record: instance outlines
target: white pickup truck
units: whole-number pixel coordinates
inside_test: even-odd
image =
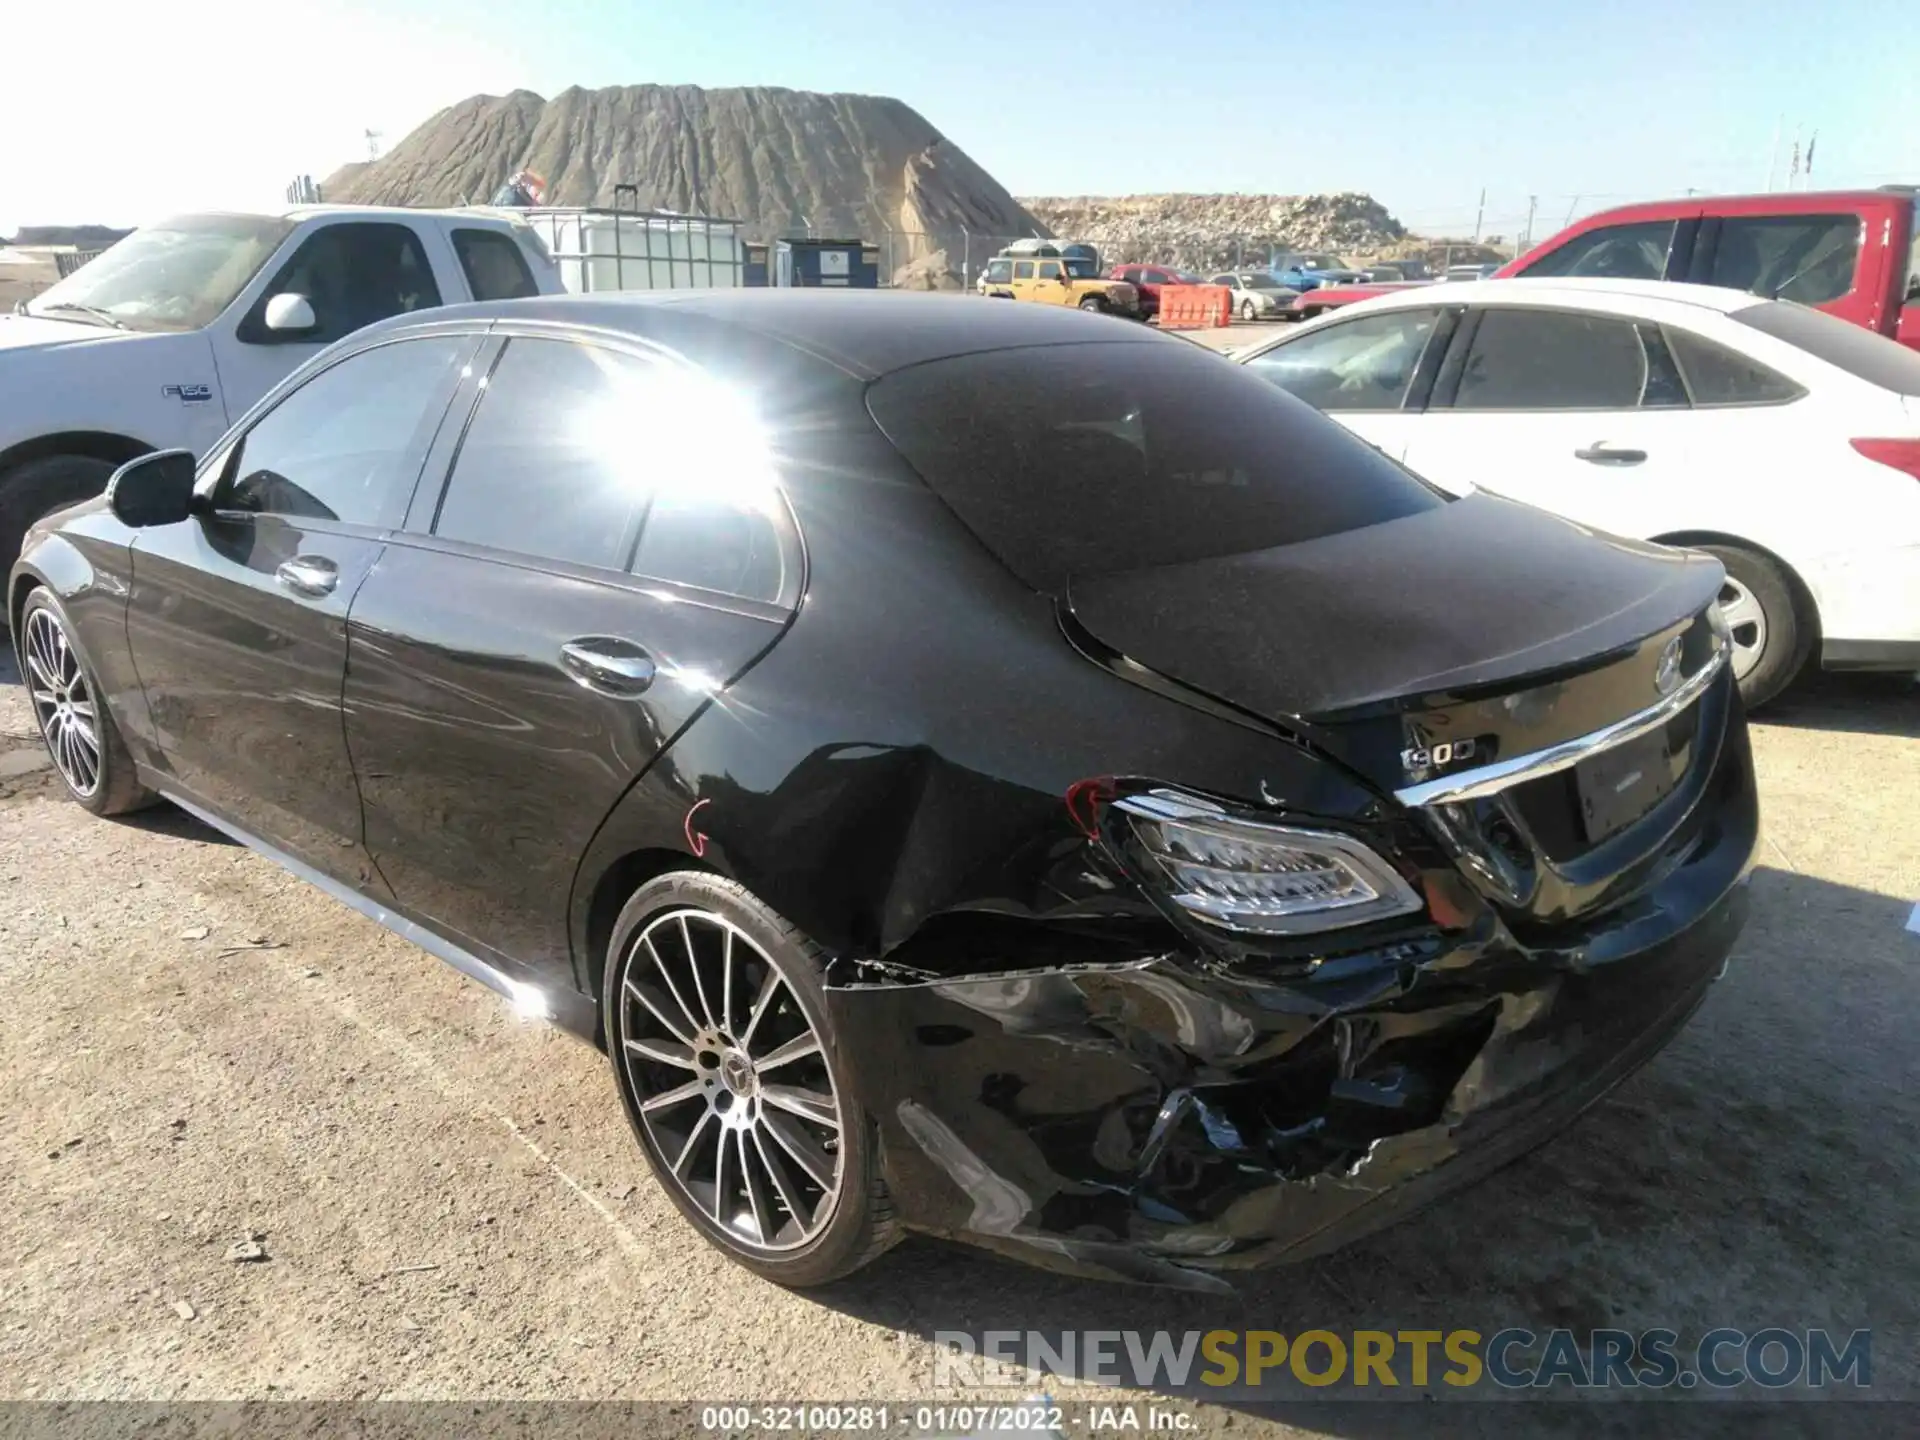
[[[441,305],[562,291],[560,269],[530,226],[506,212],[307,205],[276,214],[203,213],[182,216],[141,228],[10,315],[0,315],[0,576],[12,564],[27,526],[51,510],[98,493],[118,464],[150,450],[180,447],[201,453],[273,385],[328,343],[384,317]]]

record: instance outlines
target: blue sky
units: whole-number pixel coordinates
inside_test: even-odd
[[[1843,0],[1821,7],[1768,0],[1637,0],[1514,8],[1388,0],[1285,6],[1230,0],[1198,7],[840,0],[551,0],[515,7],[475,0],[200,0],[188,7],[96,0],[80,29],[58,25],[35,56],[14,52],[0,97],[0,136],[20,136],[0,168],[0,225],[80,218],[127,222],[186,205],[268,203],[295,172],[323,173],[364,153],[364,129],[383,130],[389,145],[438,108],[473,92],[633,83],[758,84],[888,94],[906,100],[1016,193],[1368,190],[1416,229],[1467,232],[1484,186],[1489,234],[1518,231],[1536,194],[1541,232],[1598,205],[1683,192],[1763,188],[1776,127],[1784,126],[1778,182],[1796,126],[1819,134],[1815,180],[1834,185],[1920,179],[1920,11],[1888,0]]]

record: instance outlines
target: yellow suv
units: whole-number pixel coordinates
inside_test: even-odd
[[[1098,258],[1068,254],[1049,244],[1029,251],[1007,252],[989,261],[978,282],[978,290],[984,296],[1069,306],[1137,318],[1140,313],[1139,290],[1132,284],[1100,275]]]

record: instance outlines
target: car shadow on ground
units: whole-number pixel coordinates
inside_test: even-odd
[[[1056,1346],[1061,1332],[1189,1330],[1353,1331],[1550,1329],[1675,1329],[1689,1344],[1714,1327],[1829,1329],[1843,1342],[1854,1328],[1874,1328],[1872,1397],[1916,1394],[1910,1286],[1920,1271],[1920,1237],[1904,1213],[1920,1171],[1905,1142],[1920,1118],[1913,1026],[1920,1013],[1920,937],[1903,929],[1913,901],[1766,868],[1754,875],[1754,912],[1725,977],[1670,1047],[1544,1149],[1387,1231],[1315,1263],[1244,1276],[1232,1298],[1079,1280],[1034,1271],[955,1245],[915,1241],[818,1297],[828,1305],[938,1343],[941,1332],[1043,1331]],[[1272,1410],[1267,1403],[1222,1394],[1222,1402],[1332,1434],[1368,1437],[1433,1431],[1433,1407],[1368,1401],[1421,1399],[1401,1361],[1399,1389],[1292,1391],[1312,1403]],[[1649,1412],[1543,1402],[1448,1408],[1448,1429],[1512,1421],[1525,1433],[1584,1433]],[[1663,1434],[1705,1422],[1703,1406],[1674,1401],[1657,1418]],[[1426,1387],[1433,1400],[1484,1398],[1485,1381],[1470,1396],[1438,1382]],[[1191,1383],[1180,1393],[1205,1402],[1208,1387]]]
[[[1774,725],[1846,733],[1920,737],[1920,681],[1911,675],[1867,672],[1814,672],[1796,683],[1751,717],[1755,725]]]

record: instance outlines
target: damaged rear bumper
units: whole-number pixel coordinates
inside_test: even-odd
[[[1225,1288],[1215,1272],[1304,1260],[1357,1239],[1540,1145],[1649,1058],[1684,1024],[1719,974],[1743,922],[1756,825],[1737,823],[1637,901],[1548,946],[1522,944],[1495,922],[1418,947],[1327,961],[1310,976],[1276,980],[1228,973],[1176,954],[1124,966],[828,988],[837,1033],[857,1037],[854,1086],[880,1128],[888,1182],[906,1223],[1076,1273],[1202,1288]]]

